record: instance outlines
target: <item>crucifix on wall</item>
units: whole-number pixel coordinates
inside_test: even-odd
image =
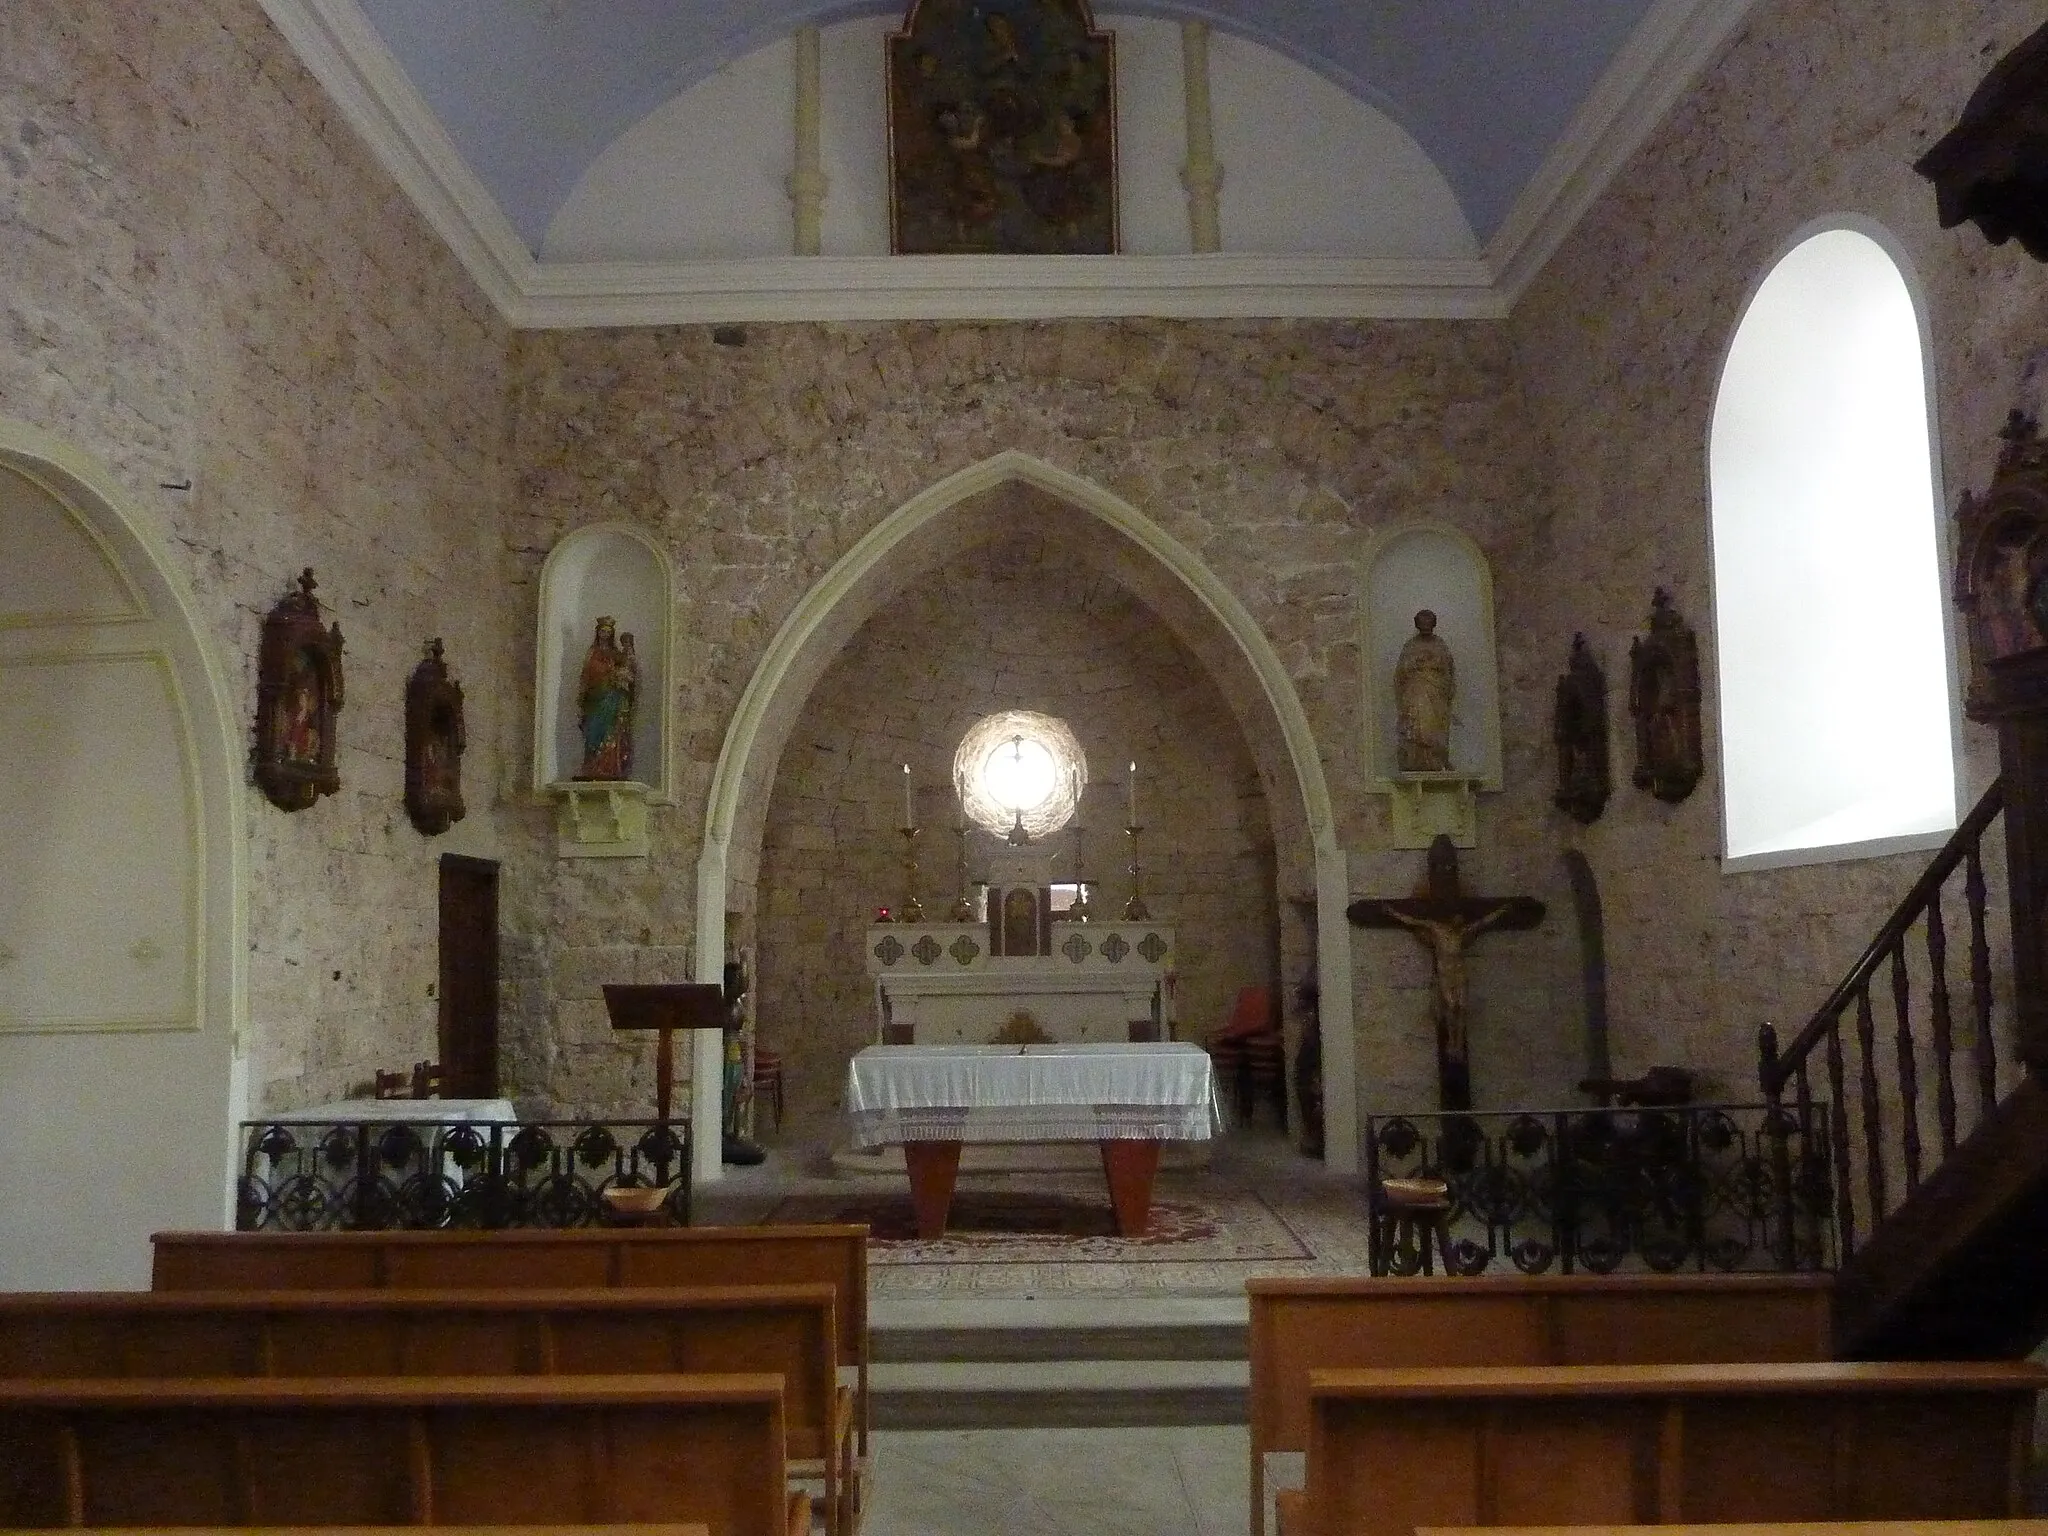
[[[1366,928],[1405,928],[1430,951],[1433,966],[1431,1008],[1437,1043],[1440,1109],[1453,1112],[1470,1110],[1472,1104],[1467,1016],[1468,994],[1465,953],[1479,936],[1491,930],[1528,930],[1540,923],[1546,913],[1542,903],[1527,897],[1466,897],[1462,891],[1455,847],[1448,836],[1438,834],[1428,852],[1426,881],[1417,895],[1398,899],[1372,898],[1353,902],[1346,911],[1352,924]]]

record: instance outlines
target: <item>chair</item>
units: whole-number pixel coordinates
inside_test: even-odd
[[[755,1045],[752,1084],[755,1095],[767,1095],[773,1103],[775,1124],[779,1131],[783,1113],[783,1072],[779,1054]]]
[[[1204,1042],[1220,1080],[1230,1086],[1239,1120],[1248,1124],[1254,1115],[1256,1091],[1263,1086],[1273,1091],[1283,1127],[1286,1123],[1284,1042],[1280,1028],[1274,1017],[1270,989],[1253,985],[1239,990],[1227,1025]]]
[[[1440,1253],[1447,1276],[1459,1273],[1449,1232],[1450,1184],[1441,1178],[1381,1178],[1371,1214],[1371,1271],[1376,1275],[1434,1274],[1433,1257]]]

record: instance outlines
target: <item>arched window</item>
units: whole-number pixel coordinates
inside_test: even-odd
[[[1763,280],[1736,331],[1722,375],[1711,430],[1710,464],[1725,846],[1731,864],[1791,863],[1928,843],[1954,827],[1956,818],[1951,674],[1940,577],[1927,374],[1918,308],[1899,265],[1877,240],[1859,230],[1832,227],[1799,243]]]

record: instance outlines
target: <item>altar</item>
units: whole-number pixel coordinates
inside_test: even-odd
[[[1148,922],[1067,922],[1052,920],[1028,953],[997,953],[1002,935],[988,924],[948,922],[877,923],[867,929],[865,950],[875,998],[874,1043],[948,1045],[989,1043],[998,1039],[1040,1039],[1067,1044],[1170,1040],[1173,1034],[1174,931],[1171,925]]]

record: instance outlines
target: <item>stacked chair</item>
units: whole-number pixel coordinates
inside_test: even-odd
[[[1228,1084],[1239,1120],[1251,1122],[1260,1093],[1271,1096],[1283,1130],[1287,1121],[1284,1038],[1269,987],[1252,986],[1239,989],[1227,1024],[1204,1042],[1219,1082]]]
[[[809,1536],[816,1515],[828,1536],[856,1536],[867,1457],[866,1227],[814,1226],[496,1232],[158,1233],[151,1292],[0,1294],[0,1528],[437,1526],[662,1532],[672,1536]]]

